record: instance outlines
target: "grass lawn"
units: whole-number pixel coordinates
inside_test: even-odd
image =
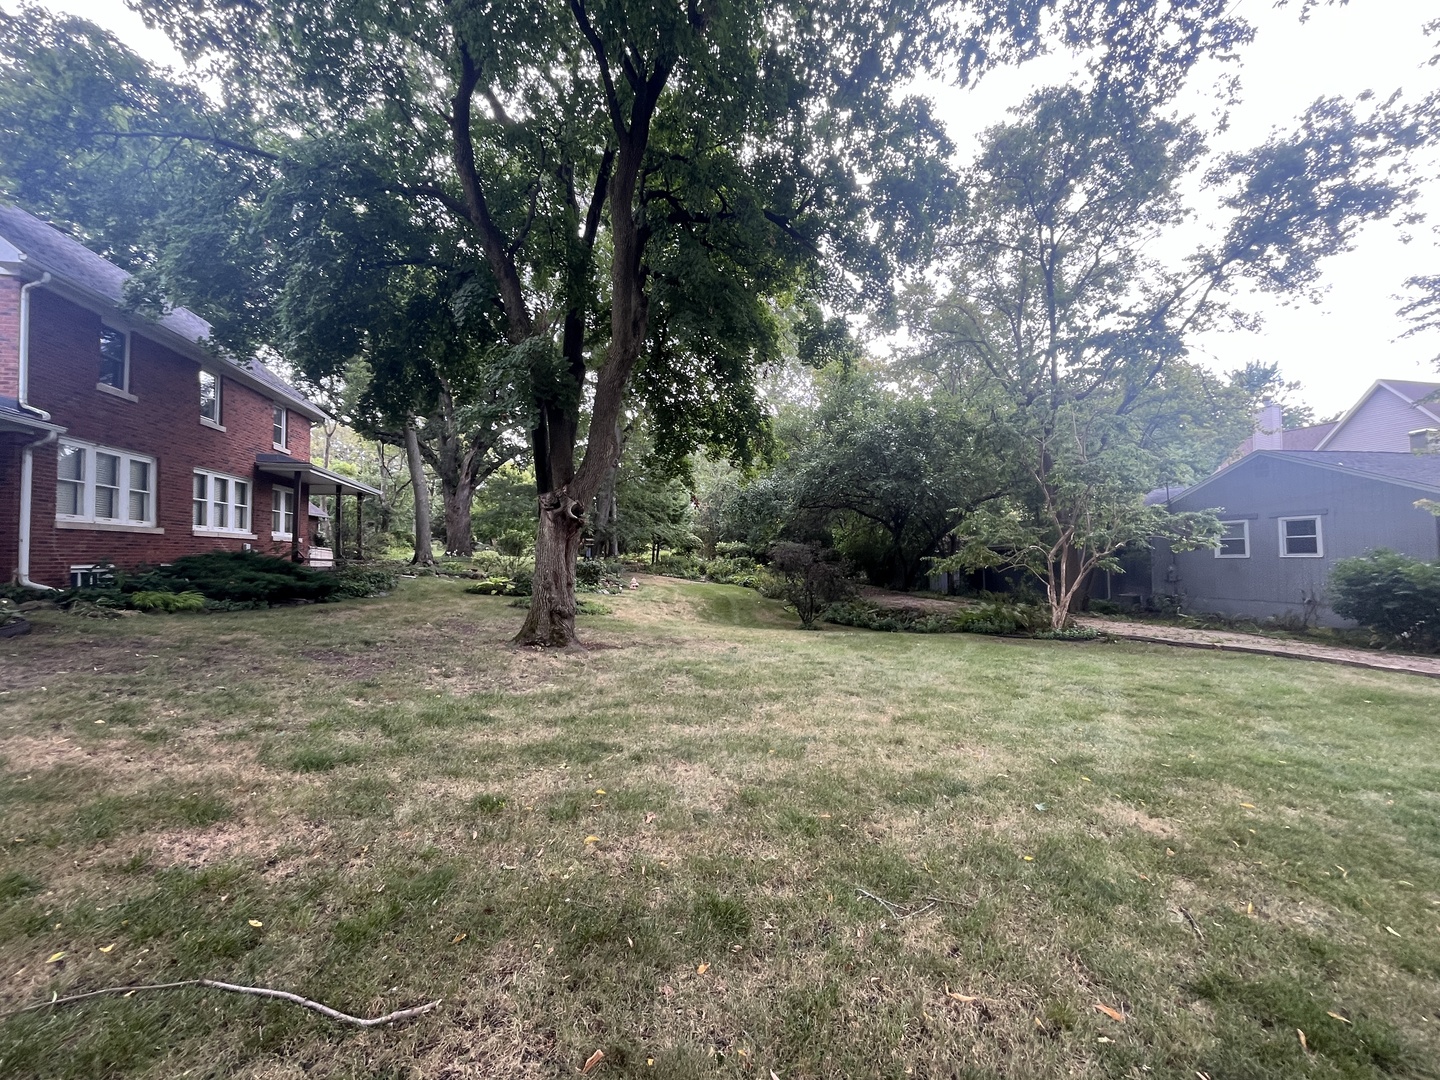
[[[1302,662],[1133,645],[797,630],[778,606],[740,588],[655,581],[581,621],[594,652],[564,656],[505,648],[521,613],[448,580],[420,579],[384,599],[260,612],[97,621],[44,613],[30,637],[0,642],[0,1009],[103,986],[204,976],[295,991],[366,1016],[443,997],[441,1009],[395,1028],[358,1031],[289,1005],[196,988],[100,999],[0,1020],[0,1077],[572,1077],[600,1049],[599,1077],[1182,1077],[1237,1078],[1434,1076],[1440,1057],[1440,685],[1432,680]]]

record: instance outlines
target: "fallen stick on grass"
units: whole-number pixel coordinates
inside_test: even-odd
[[[233,984],[204,978],[169,983],[111,987],[37,1003],[0,1015],[4,1018],[35,1010],[74,1002],[104,995],[118,994],[127,995],[140,991],[163,990],[197,986],[289,1001],[336,1020],[367,1028],[407,1019],[439,1007],[443,998],[419,1006],[400,1010],[371,1019],[356,1017],[331,1008],[323,1004],[286,991]]]

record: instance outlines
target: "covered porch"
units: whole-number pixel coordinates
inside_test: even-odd
[[[297,517],[303,510],[307,523],[311,516],[309,499],[334,495],[335,503],[331,539],[334,547],[329,549],[314,545],[309,548],[309,563],[318,566],[333,566],[344,562],[347,556],[343,546],[344,497],[353,497],[356,524],[354,558],[363,559],[364,500],[367,496],[377,498],[382,495],[378,489],[315,464],[277,453],[257,454],[256,466],[258,472],[289,488],[293,493]],[[300,546],[300,526],[298,522],[291,535],[291,558],[297,562],[302,561]]]

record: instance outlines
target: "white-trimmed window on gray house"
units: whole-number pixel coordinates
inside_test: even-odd
[[[1282,557],[1307,557],[1314,558],[1323,557],[1323,541],[1321,527],[1321,519],[1317,516],[1302,516],[1279,518],[1280,542],[1280,553]]]
[[[56,520],[60,523],[139,527],[154,527],[155,521],[154,482],[156,473],[154,458],[116,449],[66,439],[60,441],[58,449]]]
[[[123,396],[129,396],[130,359],[130,336],[128,332],[103,324],[99,336],[99,366],[97,388]]]
[[[1222,531],[1219,544],[1214,553],[1216,559],[1242,559],[1250,557],[1249,521],[1245,520],[1221,521]]]
[[[276,540],[292,540],[294,533],[295,511],[295,494],[293,490],[276,487],[272,489],[272,538]]]
[[[219,428],[222,424],[221,381],[215,373],[201,369],[199,376],[200,410],[201,422]]]
[[[273,445],[277,450],[287,450],[288,433],[287,411],[283,405],[275,404],[273,408]]]
[[[193,515],[194,532],[240,535],[253,539],[254,535],[250,531],[252,486],[248,480],[213,472],[196,470],[194,474]]]

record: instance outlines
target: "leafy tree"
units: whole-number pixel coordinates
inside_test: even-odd
[[[584,513],[620,455],[615,426],[632,388],[659,428],[662,453],[704,442],[745,459],[764,421],[754,373],[775,354],[777,333],[767,298],[795,289],[839,301],[856,282],[855,306],[884,306],[884,281],[897,264],[923,261],[934,227],[945,220],[957,192],[944,163],[949,150],[922,100],[895,96],[916,75],[955,62],[963,75],[1041,51],[1050,40],[1104,44],[1097,77],[1103,85],[1163,98],[1196,57],[1228,49],[1246,36],[1219,0],[1142,0],[1139,10],[1074,0],[885,5],[717,0],[670,6],[606,0],[520,5],[483,0],[426,0],[401,6],[358,0],[128,0],[172,37],[197,72],[225,89],[213,109],[193,84],[162,94],[122,94],[102,72],[90,96],[83,57],[72,56],[61,80],[22,61],[28,132],[0,148],[42,159],[48,139],[64,173],[124,142],[146,159],[183,144],[201,167],[185,170],[197,198],[153,216],[168,225],[139,241],[177,299],[209,298],[225,309],[215,321],[225,341],[267,340],[272,297],[287,287],[297,307],[335,295],[331,287],[275,279],[296,238],[274,194],[369,188],[349,205],[358,220],[392,199],[457,243],[486,272],[474,274],[476,293],[492,304],[525,398],[540,506],[535,597],[518,641],[565,646],[574,642],[574,562]]]
[[[497,549],[510,548],[513,554],[515,546],[527,547],[534,537],[536,510],[533,473],[530,468],[511,462],[498,469],[477,492],[474,526],[477,539]]]
[[[793,521],[818,518],[826,524],[839,550],[863,568],[875,583],[910,589],[943,538],[976,508],[1007,493],[1012,481],[1003,458],[1009,448],[976,423],[959,399],[939,394],[931,398],[903,395],[876,385],[880,376],[836,376],[812,418],[813,428],[803,446],[796,448],[776,470],[790,482]]]
[[[773,546],[770,552],[770,568],[781,580],[784,597],[795,609],[800,618],[802,629],[813,629],[817,620],[826,608],[852,594],[855,589],[846,576],[835,552],[826,552],[812,545],[789,542],[782,542]]]
[[[1383,118],[1362,119],[1336,101],[1320,102],[1307,113],[1298,131],[1245,154],[1229,155],[1207,172],[1208,182],[1224,187],[1232,217],[1217,244],[1196,251],[1181,267],[1167,267],[1148,254],[1149,246],[1187,214],[1177,184],[1200,164],[1204,144],[1193,127],[1127,98],[1066,88],[1037,92],[1012,123],[992,129],[968,180],[972,211],[956,237],[950,286],[927,321],[920,367],[963,387],[1014,446],[1026,480],[1007,501],[964,525],[961,551],[942,568],[987,565],[1024,566],[1044,582],[1056,628],[1062,626],[1094,570],[1114,568],[1116,552],[1158,534],[1181,546],[1212,543],[1216,524],[1208,516],[1167,518],[1144,502],[1145,492],[1165,480],[1186,482],[1198,473],[1194,434],[1211,405],[1228,399],[1214,380],[1184,358],[1186,336],[1225,317],[1220,291],[1240,277],[1273,291],[1303,290],[1316,282],[1322,257],[1345,248],[1360,224],[1402,206],[1409,196],[1400,180],[1385,170],[1395,142]]]

